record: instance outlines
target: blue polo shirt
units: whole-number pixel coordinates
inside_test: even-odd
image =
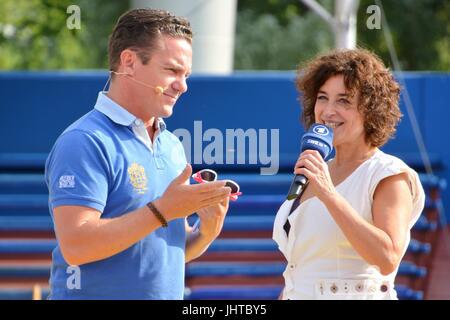
[[[161,196],[171,181],[185,168],[186,159],[182,145],[176,136],[166,130],[164,122],[160,119],[156,120],[157,129],[153,143],[149,139],[143,122],[109,98],[101,91],[94,109],[67,128],[57,140],[46,162],[45,177],[49,192],[49,206],[52,217],[54,208],[65,205],[72,205],[89,207],[100,211],[102,219],[118,217],[145,206],[149,202]],[[182,299],[184,290],[185,250],[186,236],[184,219],[177,219],[169,222],[168,228],[159,228],[140,241],[115,256],[76,267],[67,265],[58,246],[53,250],[50,281],[50,299]]]

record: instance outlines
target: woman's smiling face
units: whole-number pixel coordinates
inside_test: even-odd
[[[344,79],[343,75],[336,75],[329,78],[320,88],[317,95],[314,110],[316,123],[321,123],[326,125],[334,130],[334,136],[333,143],[336,148],[340,145],[349,143],[353,144],[358,141],[365,142],[364,119],[358,108],[359,94],[351,96],[344,83]]]

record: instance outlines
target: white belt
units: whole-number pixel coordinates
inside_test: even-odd
[[[316,282],[315,287],[315,295],[317,299],[383,299],[381,300],[390,299],[396,299],[396,295],[393,286],[393,284],[387,281],[368,279],[357,280],[351,279],[324,279]]]

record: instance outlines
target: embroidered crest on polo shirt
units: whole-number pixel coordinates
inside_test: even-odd
[[[130,180],[130,182],[136,192],[140,194],[144,194],[147,189],[147,179],[145,171],[145,168],[137,163],[133,163],[129,166],[127,170]]]
[[[75,188],[75,177],[72,175],[64,175],[59,177],[59,188]]]

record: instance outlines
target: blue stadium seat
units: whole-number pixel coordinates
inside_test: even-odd
[[[424,210],[430,210],[437,209],[437,205],[436,201],[432,199],[428,193],[426,193],[425,201]]]
[[[419,174],[419,178],[423,187],[426,191],[428,191],[432,189],[437,189],[442,191],[442,190],[446,189],[447,185],[446,180],[435,175],[420,173]]]
[[[424,295],[422,291],[414,290],[404,285],[395,285],[395,289],[399,300],[423,300]]]
[[[42,216],[4,216],[0,215],[0,232],[11,231],[46,231],[48,232],[53,231],[53,222],[50,215]]]
[[[46,240],[39,239],[27,240],[20,240],[0,239],[0,255],[17,254],[50,254],[57,245],[56,240],[52,239]]]
[[[259,263],[229,262],[192,262],[186,265],[186,277],[197,277],[220,276],[224,276],[237,275],[258,277],[259,276],[274,276],[281,275],[285,268],[286,264],[281,262]]]
[[[438,226],[436,222],[429,222],[425,215],[422,214],[418,219],[414,226],[413,225],[413,230],[424,232],[431,232],[436,231]]]
[[[273,226],[275,215],[259,215],[253,214],[255,215],[230,215],[225,218],[223,230],[228,231],[246,231],[252,230],[269,231],[273,231]]]
[[[245,195],[245,194],[236,201],[230,203],[229,215],[236,215],[245,214],[249,215],[253,214],[260,215],[266,214],[267,215],[275,215],[279,208],[286,198],[286,196],[284,195],[267,194],[263,195],[262,194],[256,195]],[[244,190],[241,192],[245,192]]]
[[[424,267],[420,267],[409,261],[402,261],[399,266],[398,275],[401,276],[417,277],[422,278],[426,276],[427,274],[427,269]]]
[[[47,194],[48,190],[44,180],[43,174],[29,173],[16,174],[10,173],[4,173],[0,175],[0,194]]]
[[[208,249],[208,251],[215,252],[240,251],[255,251],[264,252],[269,251],[269,252],[278,250],[277,244],[271,239],[247,239],[243,238],[241,239],[217,239],[212,243]]]
[[[13,214],[22,215],[45,215],[43,216],[49,215],[48,200],[48,194],[0,194],[0,215],[9,215]]]
[[[50,265],[27,265],[20,264],[16,265],[0,265],[0,279],[11,278],[26,278],[24,279],[33,278],[39,278],[48,279],[50,275]]]
[[[33,295],[33,289],[13,288],[1,288],[0,291],[0,300],[31,300]],[[49,294],[50,293],[48,288],[44,288],[41,292],[41,296],[42,300],[48,299],[47,298]]]
[[[0,153],[0,171],[12,172],[35,171],[42,172],[45,165],[45,162],[48,155],[47,153]]]
[[[428,243],[424,243],[419,241],[415,239],[411,239],[411,240],[408,246],[407,252],[415,254],[429,254],[431,251],[431,245]]]
[[[293,174],[281,173],[274,175],[261,175],[257,173],[227,173],[223,175],[219,173],[219,179],[230,179],[236,181],[240,186],[240,188],[244,195],[265,194],[269,193],[272,194],[283,194],[287,192],[292,181]]]
[[[185,290],[185,294],[184,298],[187,300],[204,300],[213,299],[236,300],[245,300],[249,299],[254,300],[276,300],[280,294],[283,286],[269,286],[265,285],[253,286],[241,286],[220,286],[188,287]]]

